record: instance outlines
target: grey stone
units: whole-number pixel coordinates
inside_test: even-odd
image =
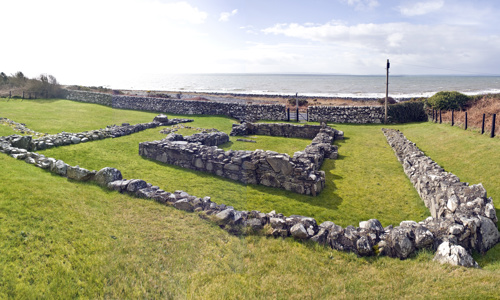
[[[186,199],[183,199],[179,200],[174,203],[174,207],[178,209],[190,212],[192,212],[194,209],[193,205]]]
[[[476,261],[472,257],[462,246],[450,244],[449,242],[445,241],[439,245],[434,257],[434,260],[439,262],[443,264],[445,263],[457,266],[480,268]]]
[[[309,238],[309,235],[307,231],[302,223],[298,223],[291,227],[290,232],[293,237],[300,239],[305,239]]]
[[[94,178],[97,183],[101,186],[107,186],[108,183],[111,182],[122,179],[122,175],[120,171],[114,168],[106,167],[97,172]]]
[[[234,210],[232,209],[226,209],[220,212],[215,215],[216,220],[222,224],[226,224],[230,222],[232,219],[234,215]]]

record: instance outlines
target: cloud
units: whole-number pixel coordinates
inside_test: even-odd
[[[230,12],[223,12],[220,14],[219,21],[223,22],[227,22],[229,19],[231,17],[237,14],[238,10],[236,9],[235,9]]]
[[[336,47],[337,51],[354,54],[365,64],[371,64],[365,58],[371,58],[381,59],[385,57],[396,57],[402,61],[410,63],[426,62],[426,65],[459,66],[465,69],[484,67],[489,65],[488,60],[495,60],[498,52],[500,52],[500,36],[483,34],[468,26],[438,25],[421,25],[402,22],[376,24],[372,23],[349,25],[338,22],[329,22],[321,25],[309,25],[293,23],[289,24],[277,24],[262,31],[266,34],[282,35],[291,38],[306,40],[318,47]]]
[[[443,7],[444,5],[444,1],[440,0],[430,0],[432,1],[420,2],[412,3],[408,5],[399,7],[399,10],[402,15],[409,16],[416,16],[423,15],[437,11]]]
[[[378,6],[379,4],[380,3],[376,0],[342,0],[340,1],[346,3],[350,6],[354,6],[356,10],[365,10],[374,8]]]

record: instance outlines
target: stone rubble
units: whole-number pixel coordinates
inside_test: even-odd
[[[244,123],[233,127],[232,135],[239,134],[249,134],[249,128],[278,128],[269,130],[271,135],[289,136],[314,137],[311,143],[302,151],[296,152],[292,158],[287,154],[261,150],[251,151],[226,151],[215,147],[230,140],[227,134],[221,132],[199,133],[187,137],[177,134],[171,134],[161,141],[144,142],[139,144],[139,154],[158,161],[186,168],[210,173],[223,177],[249,184],[258,184],[292,191],[297,193],[316,196],[325,186],[325,173],[320,168],[325,158],[337,159],[337,147],[331,144],[335,138],[343,137],[343,133],[326,126],[300,126],[285,124],[260,124]]]

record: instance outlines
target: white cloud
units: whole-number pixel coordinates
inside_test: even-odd
[[[468,26],[434,25],[417,25],[403,22],[378,24],[369,23],[365,24],[348,25],[336,22],[331,22],[321,25],[308,26],[301,24],[278,24],[262,31],[267,34],[281,35],[302,40],[307,40],[318,48],[323,47],[334,47],[339,51],[335,54],[341,56],[345,60],[357,56],[360,65],[371,65],[370,60],[374,59],[379,60],[385,58],[396,58],[409,63],[425,64],[431,66],[457,66],[457,70],[469,70],[471,65],[475,68],[489,66],[488,60],[496,62],[496,57],[500,50],[500,37],[496,35],[482,35],[472,28]],[[349,53],[354,56],[344,54]]]
[[[407,16],[416,16],[428,14],[439,10],[444,6],[444,1],[442,0],[431,0],[431,1],[411,3],[411,4],[404,6],[400,6],[399,9],[401,14]]]
[[[356,7],[354,8],[357,10],[362,10],[371,9],[376,7],[379,6],[379,2],[376,0],[340,0],[345,3],[346,3],[350,6]]]
[[[235,9],[230,12],[223,12],[220,14],[219,21],[223,22],[227,22],[229,19],[231,17],[237,14],[238,10],[236,9]]]

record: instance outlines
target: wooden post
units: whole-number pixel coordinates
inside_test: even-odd
[[[433,108],[432,113],[432,120],[434,123],[435,117],[435,111]]]
[[[296,99],[296,119],[297,117],[296,121],[299,122],[299,115],[298,100],[298,92],[297,92],[295,97]]]
[[[483,114],[482,123],[481,135],[482,134],[484,134],[485,122],[485,114]]]
[[[389,72],[390,64],[389,59],[387,59],[386,70],[386,88],[385,105],[385,112],[384,123],[387,124],[387,114],[388,96],[389,78]]]
[[[496,118],[496,114],[493,114],[492,123],[491,135],[490,136],[492,139],[495,135],[495,126]]]
[[[467,130],[468,126],[468,114],[466,110],[465,115],[465,130]]]
[[[439,110],[439,122],[441,125],[442,121],[442,112],[443,111]]]
[[[288,106],[287,111],[287,119],[289,123],[290,120],[290,109]]]
[[[454,111],[452,108],[452,121],[451,126],[454,126]]]

